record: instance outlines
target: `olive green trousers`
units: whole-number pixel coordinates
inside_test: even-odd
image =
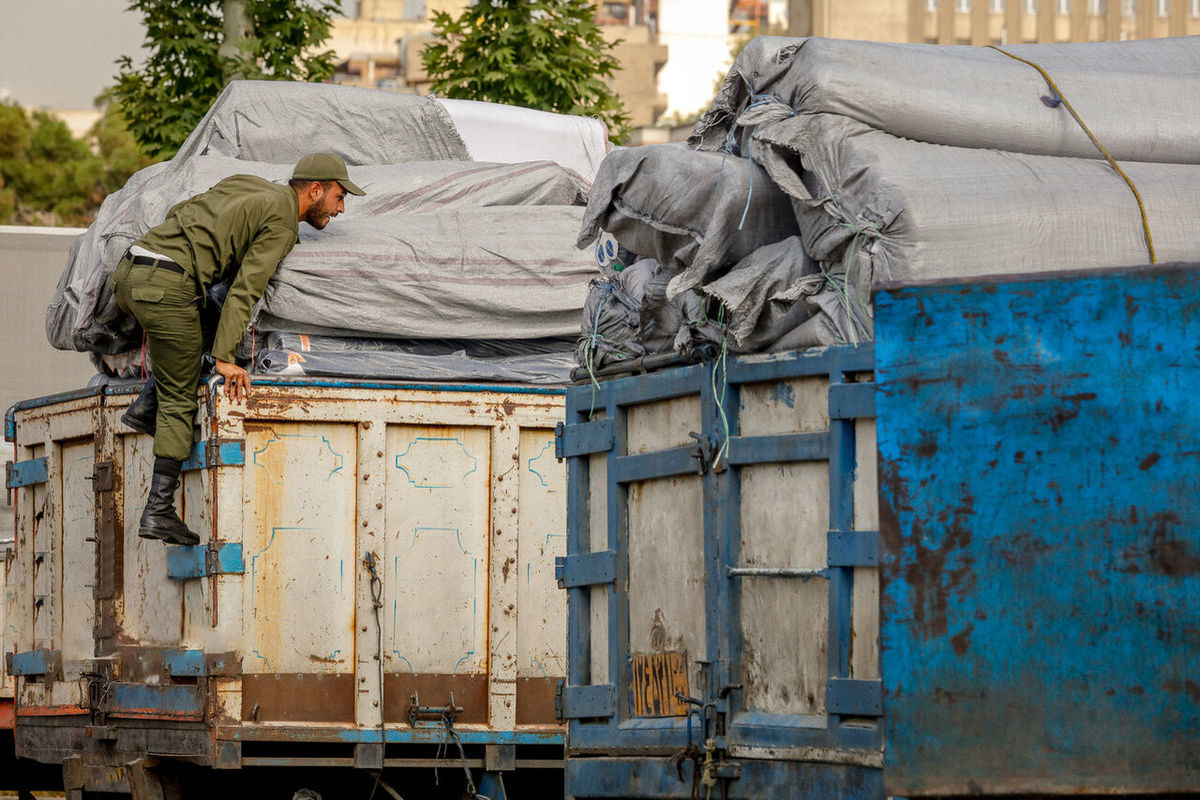
[[[122,309],[135,316],[147,334],[152,371],[156,381],[158,406],[153,450],[154,456],[185,460],[192,454],[194,421],[198,409],[197,394],[203,352],[211,346],[212,331],[202,324],[199,294],[193,277],[159,266],[135,265],[127,255],[119,264],[111,279],[116,298]]]

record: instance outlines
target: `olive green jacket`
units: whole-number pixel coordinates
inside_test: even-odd
[[[287,255],[298,240],[299,207],[296,193],[290,186],[277,184],[252,175],[234,175],[219,182],[211,189],[171,208],[165,220],[145,234],[136,244],[177,262],[195,279],[202,302],[209,288],[217,282],[231,281],[212,345],[212,356],[223,361],[234,362],[234,352],[244,333],[252,310],[283,257]]]

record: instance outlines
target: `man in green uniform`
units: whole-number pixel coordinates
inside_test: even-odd
[[[236,175],[222,180],[210,190],[172,207],[164,222],[148,231],[121,260],[111,280],[120,308],[134,315],[147,333],[158,402],[154,433],[154,465],[148,499],[140,521],[139,536],[175,544],[198,544],[199,538],[182,521],[173,506],[182,463],[191,454],[202,354],[210,348],[217,373],[224,378],[228,395],[236,401],[249,395],[248,371],[236,365],[234,352],[245,331],[252,310],[277,267],[298,240],[298,223],[302,220],[319,229],[344,210],[345,193],[366,194],[349,180],[345,162],[335,154],[317,153],[301,157],[287,186],[254,176]],[[214,283],[229,282],[229,290],[213,331],[202,324],[201,306]]]

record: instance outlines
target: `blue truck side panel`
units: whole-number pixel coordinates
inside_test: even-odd
[[[568,459],[568,550],[558,569],[560,585],[568,589],[568,679],[562,693],[561,712],[568,720],[567,796],[571,798],[685,798],[693,796],[692,759],[711,735],[717,759],[713,797],[750,798],[794,796],[797,791],[821,798],[881,798],[883,777],[871,758],[882,748],[881,682],[851,679],[850,654],[854,634],[852,596],[854,567],[877,563],[877,531],[853,531],[856,420],[875,416],[872,384],[851,382],[873,368],[872,348],[843,346],[706,363],[575,387],[567,393],[567,419],[557,435],[557,454]],[[741,559],[741,466],[825,461],[829,477],[828,566],[810,576],[828,583],[828,677],[825,713],[805,715],[766,713],[747,707],[740,694],[744,661],[741,608],[745,569]],[[704,607],[705,651],[689,656],[705,665],[705,686],[693,690],[704,707],[688,717],[648,718],[633,716],[631,699],[630,598],[629,499],[630,485],[665,476],[702,475],[702,532],[704,584],[694,599]],[[769,384],[810,377],[828,380],[829,420],[828,430],[743,436],[740,427],[740,394],[745,384]],[[684,397],[699,397],[701,430],[691,433],[695,445],[631,454],[627,446],[627,413],[633,406]],[[592,631],[591,603],[607,601],[608,683],[589,685]],[[607,504],[606,549],[588,552],[590,504]],[[590,455],[606,454],[608,482],[601,494],[589,491]],[[608,587],[603,595],[592,595],[594,585]],[[812,756],[766,755],[778,751]],[[593,410],[603,411],[603,419],[593,419]]]
[[[882,663],[886,725],[885,783],[892,794],[1196,792],[1200,785],[1200,409],[1200,270],[1176,266],[949,286],[897,287],[876,294],[876,362],[882,553]]]

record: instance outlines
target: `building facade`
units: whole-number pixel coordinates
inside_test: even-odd
[[[430,90],[431,82],[423,67],[421,52],[432,37],[432,16],[436,10],[458,16],[471,4],[471,0],[360,0],[356,16],[335,21],[328,44],[338,56],[340,62],[334,80],[344,84],[425,94]],[[617,42],[612,52],[622,66],[610,83],[623,102],[634,127],[652,125],[667,108],[667,98],[658,88],[657,75],[667,61],[667,47],[656,37],[654,23],[658,0],[594,0],[597,20],[609,42]]]
[[[789,35],[809,35],[881,41],[974,45],[1142,39],[1200,34],[1200,0],[789,0]]]

